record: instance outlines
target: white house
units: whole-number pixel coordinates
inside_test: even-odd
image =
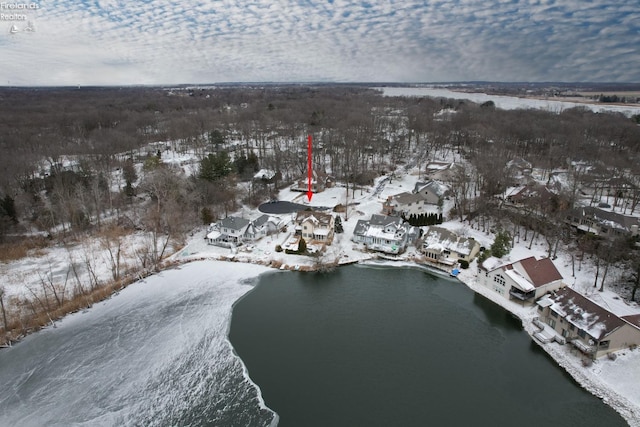
[[[493,257],[486,260],[480,267],[478,276],[479,282],[488,288],[508,299],[515,299],[525,302],[531,302],[547,293],[558,289],[564,286],[562,282],[563,278],[553,263],[549,258],[537,259],[533,256],[505,265],[499,265],[499,260]]]
[[[380,215],[372,215],[371,220],[358,220],[351,240],[357,243],[361,243],[365,245],[367,249],[392,254],[397,254],[402,252],[406,249],[412,227],[407,223],[398,217],[391,217]]]

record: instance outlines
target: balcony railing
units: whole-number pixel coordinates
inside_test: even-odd
[[[535,291],[526,292],[526,293],[519,290],[513,287],[512,287],[510,291],[509,292],[510,295],[519,300],[524,301],[534,298],[535,294]]]

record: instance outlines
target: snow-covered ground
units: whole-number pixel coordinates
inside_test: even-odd
[[[206,261],[193,263],[158,273],[125,289],[108,301],[95,305],[89,312],[72,314],[34,336],[27,337],[20,344],[0,352],[0,426],[85,425],[90,426],[139,425],[151,426],[188,424],[239,425],[271,425],[278,418],[264,405],[256,386],[252,384],[227,338],[233,304],[253,287],[246,282],[268,271],[265,267],[248,265],[238,268],[236,264]]]
[[[630,117],[636,114],[640,114],[640,106],[632,105],[628,106],[584,103],[550,100],[545,100],[496,95],[490,95],[482,93],[477,93],[457,92],[442,88],[388,87],[382,88],[374,88],[382,91],[385,96],[397,96],[426,97],[460,99],[466,99],[478,103],[483,103],[489,101],[493,101],[496,107],[507,110],[518,109],[540,109],[558,113],[571,108],[582,107],[589,109],[595,112],[618,112]]]
[[[116,257],[117,243],[115,237],[110,240],[99,238],[90,240],[69,242],[65,245],[59,244],[47,248],[34,250],[27,257],[5,263],[0,263],[0,275],[6,294],[6,299],[9,300],[13,297],[33,297],[34,292],[38,294],[42,292],[43,286],[48,286],[53,283],[69,298],[78,286],[78,281],[82,287],[87,290],[91,288],[91,281],[94,275],[103,283],[109,280],[112,276],[112,269],[111,258],[108,247]],[[138,268],[139,260],[137,254],[139,250],[149,245],[149,235],[140,232],[135,234],[120,236],[120,271],[122,275],[129,270]]]
[[[307,201],[306,194],[285,189],[280,192],[279,199],[314,206],[332,206],[349,203],[348,213],[342,213],[344,233],[336,235],[333,243],[320,258],[275,252],[276,245],[283,245],[293,234],[291,223],[284,232],[263,238],[254,244],[236,249],[229,249],[208,245],[205,238],[207,232],[204,227],[193,234],[185,247],[175,253],[170,259],[177,262],[198,259],[218,259],[275,266],[290,269],[301,269],[312,268],[319,263],[344,263],[370,260],[377,257],[349,240],[359,219],[369,219],[372,214],[379,214],[384,200],[390,195],[412,190],[419,177],[415,170],[408,172],[397,171],[394,177],[379,177],[372,188],[350,190],[348,200],[345,187],[335,187],[313,195],[311,203]],[[606,358],[597,360],[589,367],[583,367],[580,358],[569,352],[570,346],[552,343],[541,346],[582,385],[591,392],[602,397],[625,417],[632,426],[640,426],[640,390],[637,386],[640,373],[640,350],[621,352],[615,362]],[[587,260],[583,262],[579,270],[576,264],[574,278],[570,254],[560,250],[554,263],[565,279],[566,283],[618,315],[639,314],[640,308],[635,304],[628,304],[605,286],[604,292],[599,292],[593,288],[594,268]],[[46,271],[52,259],[58,266],[52,269],[63,274],[69,256],[64,248],[38,261],[27,259],[3,267],[2,275],[10,278],[15,270],[22,279],[14,281],[12,292],[19,292],[19,284],[38,283],[40,278],[37,274],[29,276],[29,269]],[[473,262],[470,268],[462,271],[459,278],[471,288],[509,310],[522,319],[525,329],[531,333],[535,332],[530,322],[536,315],[535,308],[527,307],[505,299],[490,290],[476,284],[477,263]],[[541,238],[528,249],[529,242],[519,241],[504,260],[511,262],[534,255],[538,257],[546,256],[546,242]],[[472,228],[468,224],[450,220],[442,225],[462,236],[473,237],[487,248],[492,242],[494,236]],[[415,248],[411,248],[398,259],[387,264],[402,266],[419,254]],[[245,207],[236,214],[251,219],[262,215],[256,210]],[[110,273],[106,260],[101,268],[101,273],[108,277]],[[277,215],[284,221],[291,221],[291,214]],[[237,271],[250,272],[254,267],[245,265]],[[449,208],[449,200],[443,209],[446,213]],[[615,275],[615,268],[608,274]]]

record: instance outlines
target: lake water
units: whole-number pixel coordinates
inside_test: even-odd
[[[207,261],[189,264],[148,278],[84,313],[77,313],[0,353],[0,427],[57,426],[272,426],[280,418],[279,426],[510,426],[624,426],[624,420],[598,399],[581,389],[520,330],[518,322],[497,306],[477,296],[459,282],[435,277],[415,269],[346,267],[329,274],[273,272],[251,280],[268,269],[257,266]],[[243,358],[251,378],[261,387],[266,408],[256,387],[247,379],[243,367],[227,339],[228,332],[237,353]]]
[[[251,377],[261,388],[265,404],[280,415],[279,426],[463,426],[476,425],[507,426],[622,426],[627,424],[617,413],[580,387],[541,350],[520,327],[520,323],[504,310],[474,293],[457,281],[439,278],[415,269],[352,267],[343,267],[330,274],[293,273],[264,276],[257,287],[235,305],[230,334],[231,342],[247,367]]]

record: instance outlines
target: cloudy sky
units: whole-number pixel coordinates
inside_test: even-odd
[[[359,1],[331,0],[127,0],[42,0],[33,3],[0,3],[0,51],[2,55],[0,85],[155,84],[274,81],[399,82],[432,82],[477,80],[504,81],[599,81],[640,82],[640,0],[377,0]],[[18,9],[13,5],[38,9]],[[36,31],[26,31],[30,24]]]

